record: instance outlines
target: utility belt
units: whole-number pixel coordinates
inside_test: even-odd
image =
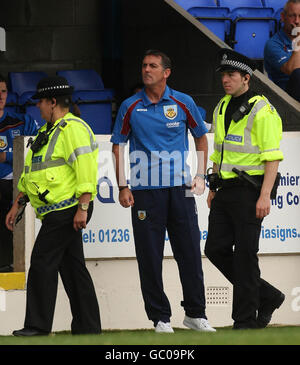
[[[19,198],[18,203],[18,207],[23,209],[19,212],[16,218],[15,225],[17,225],[17,224],[22,218],[28,202],[30,201],[27,195],[22,196],[24,197]],[[48,203],[48,202],[45,197],[49,192],[47,189],[44,193],[39,193],[38,196],[40,200],[46,204]]]
[[[37,212],[42,215],[42,214],[46,213],[63,208],[66,208],[72,205],[78,201],[75,196],[72,197],[64,200],[57,203],[52,204],[43,206],[36,208]],[[19,208],[22,208],[20,212],[18,213],[15,224],[16,224],[21,220],[28,202],[29,202],[29,199],[27,195],[25,195],[19,199],[18,204]],[[43,199],[42,200],[39,194],[39,196],[40,200],[44,202],[46,201],[48,203],[44,198],[43,194],[41,194],[41,195]],[[48,190],[45,191],[49,192]]]
[[[210,190],[215,191],[219,189],[225,188],[240,187],[251,187],[260,192],[262,184],[264,179],[264,175],[250,175],[243,171],[234,168],[231,170],[238,175],[236,178],[224,179],[221,178],[218,173],[207,174],[207,178],[209,185]],[[281,175],[278,171],[271,193],[270,198],[272,199],[276,199],[277,189],[279,185]]]
[[[218,188],[226,188],[246,186],[253,186],[252,184],[245,180],[240,179],[237,177],[238,178],[222,179],[220,177],[220,187]],[[251,175],[251,177],[255,183],[259,185],[260,188],[261,186],[263,181],[264,175]]]

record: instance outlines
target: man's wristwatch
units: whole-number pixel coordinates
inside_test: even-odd
[[[81,210],[86,211],[87,211],[89,207],[89,203],[78,203],[78,206]]]
[[[204,181],[206,179],[206,175],[204,174],[198,173],[194,176],[199,177],[201,177]]]

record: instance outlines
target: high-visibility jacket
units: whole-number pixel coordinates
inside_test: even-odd
[[[264,96],[255,95],[248,100],[249,104],[255,103],[250,112],[237,122],[231,120],[227,134],[225,134],[225,115],[228,104],[232,96],[230,95],[225,95],[218,104],[214,111],[213,119],[214,127],[214,151],[210,158],[217,165],[220,176],[225,179],[238,177],[232,170],[233,167],[245,171],[250,175],[264,175],[265,161],[283,160],[283,154],[280,150],[280,141],[282,137],[282,123],[280,117],[275,109]]]
[[[75,116],[71,113],[67,113],[64,117],[56,121],[50,131],[48,143],[35,153],[30,149],[26,156],[24,168],[18,183],[18,189],[27,195],[38,217],[42,219],[44,215],[55,210],[62,210],[78,204],[78,198],[84,193],[91,193],[93,200],[97,192],[98,160],[98,146],[91,128],[81,119]],[[46,124],[38,132],[46,131]]]

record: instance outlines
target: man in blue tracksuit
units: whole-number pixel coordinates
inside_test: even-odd
[[[0,75],[0,272],[5,272],[12,271],[13,255],[13,241],[12,232],[7,229],[5,225],[5,221],[6,215],[10,209],[13,197],[13,140],[16,136],[27,135],[37,135],[37,125],[34,119],[29,115],[17,113],[5,110],[7,95],[7,84],[5,78]]]
[[[124,101],[119,109],[111,140],[116,161],[116,174],[120,192],[119,197],[120,204],[124,207],[132,207],[132,220],[136,251],[143,297],[148,318],[153,321],[156,332],[173,332],[170,322],[171,310],[168,299],[163,289],[162,274],[162,265],[165,237],[167,229],[175,259],[178,265],[183,291],[183,300],[181,304],[185,311],[184,323],[187,327],[200,331],[216,331],[209,325],[205,312],[205,298],[200,248],[200,235],[195,201],[192,193],[200,194],[204,193],[207,147],[206,128],[196,105],[191,97],[168,87],[166,83],[171,71],[171,61],[163,52],[151,50],[144,55],[142,66],[142,74],[144,89]],[[192,180],[186,160],[188,149],[188,130],[193,135],[198,157],[197,175]],[[125,180],[123,146],[129,140],[131,173],[129,189]]]
[[[264,53],[264,65],[270,79],[276,84],[283,89],[296,100],[300,102],[300,46],[299,37],[300,15],[300,0],[288,0],[284,6],[281,16],[282,27],[275,35],[266,42]]]

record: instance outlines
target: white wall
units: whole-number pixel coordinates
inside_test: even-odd
[[[87,265],[94,282],[99,302],[102,324],[103,329],[127,329],[152,328],[152,323],[147,319],[141,294],[136,259],[133,257],[127,258],[123,256],[122,258],[88,259]],[[268,239],[267,246],[271,248],[263,250],[270,253],[259,255],[260,260],[261,276],[279,289],[286,295],[286,299],[281,308],[274,313],[271,324],[300,325],[300,241],[299,236],[284,241]],[[211,325],[216,327],[232,325],[231,313],[232,297],[232,288],[230,284],[207,259],[203,256],[203,267],[205,283],[207,294],[207,314]],[[26,290],[11,290],[5,292],[5,311],[0,309],[0,335],[10,334],[14,329],[23,328],[26,298]],[[182,292],[176,263],[173,258],[165,258],[163,268],[165,289],[170,301],[173,314],[171,320],[173,327],[183,327],[182,322],[184,315],[183,308],[179,305],[182,298]],[[53,327],[53,331],[70,330],[71,314],[67,297],[60,281]],[[25,266],[27,274],[30,260],[30,255],[35,235],[35,221],[32,209],[26,208],[25,253]],[[283,212],[276,207],[272,207],[272,211],[284,216],[288,222],[293,220],[300,213],[298,204],[286,205],[287,210]],[[298,167],[293,161],[294,156],[300,156],[296,151],[284,157],[288,164],[284,166],[285,172],[292,171],[294,175],[300,175],[297,171]],[[287,196],[287,191],[292,191],[294,195],[299,195],[299,185],[281,189],[283,196]],[[213,304],[215,300],[214,293],[218,293],[217,303]],[[289,134],[300,139],[300,134]],[[279,215],[278,224],[282,224],[282,220]],[[300,149],[300,143],[298,143],[296,148]],[[101,221],[101,215],[96,219]],[[224,296],[223,300],[220,296]]]
[[[152,328],[152,323],[147,319],[141,294],[136,259],[114,259],[108,260],[87,261],[87,266],[93,279],[98,298],[103,329],[133,329]],[[260,256],[260,265],[262,277],[278,288],[286,295],[286,299],[281,308],[274,313],[271,324],[300,325],[300,277],[299,273],[300,261],[300,255],[284,255],[282,256]],[[202,258],[206,289],[213,287],[229,287],[229,301],[227,305],[207,305],[207,315],[211,324],[216,327],[231,326],[232,322],[231,316],[232,290],[231,286],[206,258]],[[23,328],[26,298],[26,290],[14,290],[6,292],[6,311],[0,311],[0,335],[9,335],[14,329]],[[166,258],[164,262],[163,270],[165,289],[170,301],[173,313],[171,322],[174,327],[183,327],[182,323],[184,314],[183,309],[180,305],[182,298],[182,292],[176,262],[172,259]],[[60,281],[54,320],[53,331],[70,330],[71,314],[67,297]],[[297,296],[292,294],[293,290],[298,292]]]

